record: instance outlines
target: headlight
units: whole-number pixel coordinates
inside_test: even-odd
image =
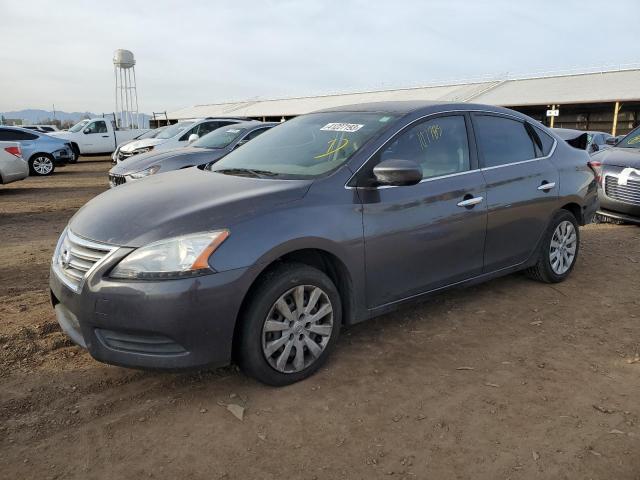
[[[147,176],[155,174],[160,169],[160,165],[155,165],[143,170],[135,173],[131,173],[129,176],[135,179],[138,179],[143,178]]]
[[[132,153],[133,154],[140,154],[149,152],[153,150],[154,148],[154,146],[149,146],[147,147],[142,147],[138,149],[133,150]]]
[[[181,278],[206,273],[212,271],[208,262],[210,256],[224,241],[229,235],[229,230],[219,230],[217,231],[192,234],[159,241],[149,244],[134,251],[126,257],[115,267],[110,276],[114,278],[133,279],[162,279]]]

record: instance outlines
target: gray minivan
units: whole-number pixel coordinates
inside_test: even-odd
[[[61,236],[53,256],[50,286],[57,319],[66,333],[100,361],[132,367],[176,368],[224,365],[235,359],[247,373],[270,385],[285,385],[308,377],[321,366],[334,347],[342,326],[357,323],[450,287],[471,284],[521,270],[543,282],[562,282],[572,271],[579,253],[579,226],[590,221],[597,207],[597,186],[587,152],[573,148],[533,119],[506,108],[462,103],[384,102],[333,108],[295,118],[267,132],[203,170],[192,168],[146,178],[129,186],[112,189],[91,200],[75,214]]]

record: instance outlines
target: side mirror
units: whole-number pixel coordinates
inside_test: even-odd
[[[195,134],[190,134],[188,138],[188,144],[190,144],[196,141],[200,138],[199,135],[194,133]]]
[[[607,145],[614,146],[617,142],[617,137],[610,137],[606,139],[605,142]]]
[[[421,167],[415,162],[410,160],[390,159],[381,162],[373,168],[373,174],[380,185],[395,186],[408,186],[417,184],[422,180],[423,176]]]
[[[599,146],[596,144],[594,143],[590,145],[591,152],[596,152],[600,150]]]
[[[91,130],[87,128],[83,130],[83,133],[86,134],[90,134],[91,132]]]

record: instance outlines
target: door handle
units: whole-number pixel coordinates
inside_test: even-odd
[[[457,206],[465,208],[468,207],[472,207],[482,202],[483,201],[483,197],[473,197],[461,201],[457,203]]]
[[[109,138],[109,136],[107,135],[102,135],[103,138]]]
[[[555,187],[555,182],[544,182],[546,183],[542,183],[537,189],[541,191],[548,191]]]

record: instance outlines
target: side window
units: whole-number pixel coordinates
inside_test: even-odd
[[[102,121],[96,121],[91,123],[85,128],[85,132],[89,134],[102,133],[107,133],[107,129],[106,122]]]
[[[179,141],[188,141],[190,135],[195,134],[199,135],[200,138],[204,135],[198,132],[200,132],[200,127],[204,124],[199,124],[194,127],[187,130],[179,139]]]
[[[201,137],[215,130],[221,126],[222,126],[222,124],[218,122],[206,122],[201,124],[197,127],[198,129],[196,133]]]
[[[468,138],[464,116],[456,115],[426,120],[410,128],[391,141],[379,154],[379,161],[394,159],[413,160],[422,167],[424,179],[470,170]]]
[[[548,133],[537,127],[534,127],[537,134],[542,144],[542,149],[541,156],[545,156],[549,155],[554,144],[554,140]]]
[[[267,128],[263,128],[261,129],[257,129],[249,133],[242,141],[246,142],[255,138],[263,133],[269,129]]]
[[[474,127],[484,168],[491,167],[537,158],[533,141],[526,129],[524,123],[520,121],[498,116],[486,115],[474,115]]]

